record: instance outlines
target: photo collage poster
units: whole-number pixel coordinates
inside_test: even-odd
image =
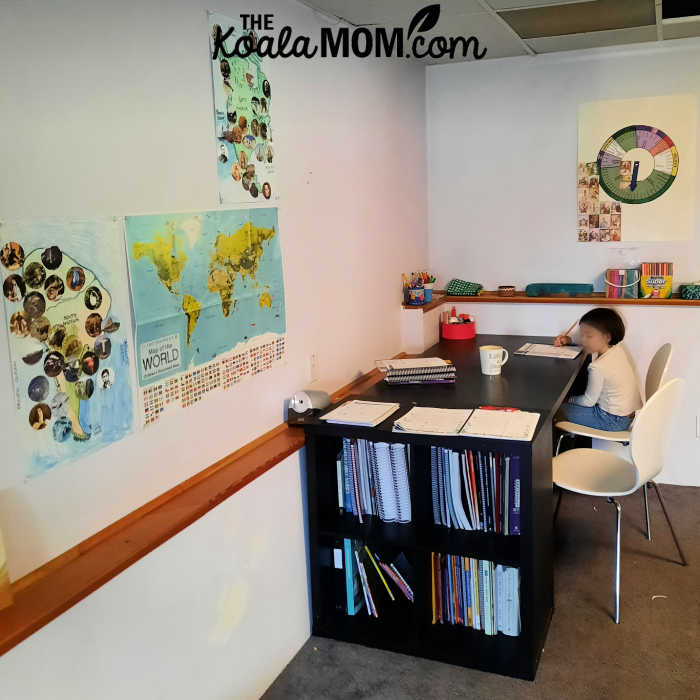
[[[123,233],[121,219],[110,218],[90,220],[49,220],[30,222],[1,222],[0,227],[0,267],[16,413],[15,435],[26,458],[24,465],[17,465],[23,478],[40,475],[62,461],[78,459],[129,434],[133,428],[132,372],[128,341],[131,324],[126,263],[123,253]]]
[[[226,53],[230,53],[243,33],[239,23],[225,16],[209,13],[210,49],[214,106],[215,146],[220,203],[225,205],[236,204],[244,205],[277,203],[279,199],[278,182],[275,170],[276,149],[271,118],[272,86],[263,69],[262,60],[256,53],[244,58],[237,56],[228,58],[220,53],[214,60],[215,40],[218,30],[225,34],[234,26],[234,31],[223,43]],[[253,47],[257,39],[255,32],[247,32]]]

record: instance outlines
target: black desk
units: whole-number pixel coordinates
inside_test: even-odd
[[[553,415],[563,401],[585,359],[583,352],[575,360],[520,356],[513,353],[526,342],[552,343],[552,337],[504,335],[477,335],[475,339],[466,341],[442,341],[428,349],[422,356],[427,357],[438,357],[451,360],[457,370],[457,383],[451,384],[390,386],[382,381],[364,394],[362,398],[380,401],[386,401],[449,408],[466,407],[471,408],[480,405],[510,406],[526,410],[538,411],[546,415]],[[485,376],[480,371],[479,345],[500,345],[509,352],[509,360],[503,367],[501,376]]]
[[[574,360],[514,356],[513,352],[525,342],[551,342],[552,338],[480,335],[471,341],[443,341],[423,354],[452,360],[458,371],[455,385],[388,386],[381,381],[360,398],[401,403],[401,410],[375,428],[328,424],[315,418],[305,424],[313,634],[528,679],[534,679],[553,609],[552,530],[552,419],[584,362],[583,354]],[[431,444],[458,450],[467,448],[520,455],[521,470],[521,534],[516,536],[453,529],[433,524],[429,449]],[[430,555],[432,551],[484,559],[520,568],[520,637],[486,636],[483,632],[460,626],[431,624],[431,580]],[[410,484],[412,504],[412,523],[387,523],[368,515],[362,525],[350,514],[339,513],[336,459],[344,437],[409,444],[410,448]],[[415,576],[415,603],[411,605],[404,601],[383,609],[378,620],[361,613],[351,617],[343,610],[344,572],[333,566],[333,550],[342,549],[344,539],[350,539],[384,553],[403,551],[413,564]],[[494,440],[457,436],[441,437],[390,432],[394,420],[414,404],[447,408],[492,405],[512,406],[541,413],[540,421],[532,442]],[[485,344],[502,345],[511,355],[499,378],[481,375],[478,347]]]

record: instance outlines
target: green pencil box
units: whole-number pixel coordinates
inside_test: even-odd
[[[559,283],[533,283],[526,286],[526,295],[530,297],[561,295],[571,296],[584,295],[591,295],[593,292],[593,284]]]

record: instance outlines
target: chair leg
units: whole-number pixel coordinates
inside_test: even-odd
[[[563,493],[563,489],[559,486],[555,485],[557,492],[557,498],[553,516],[553,523],[556,522],[560,506]]]
[[[565,433],[561,433],[559,436],[555,452],[555,456],[558,456],[560,451],[561,443],[564,437],[565,437]]]
[[[683,566],[687,566],[687,562],[681,548],[673,527],[658,485],[653,481],[649,482],[654,486],[661,506],[669,527],[673,539],[679,554]]]
[[[648,484],[644,482],[643,489],[643,495],[645,511],[646,525],[646,530],[647,538],[649,541],[651,540],[650,523],[648,503]]]
[[[614,616],[614,623],[619,624],[620,613],[619,609],[620,605],[620,541],[621,519],[621,504],[610,497],[606,500],[616,507],[616,544],[615,567],[615,587]]]

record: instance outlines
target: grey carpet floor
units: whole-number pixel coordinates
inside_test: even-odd
[[[641,493],[623,498],[621,588],[621,625],[612,623],[612,590],[614,551],[614,507],[605,500],[565,493],[555,530],[555,611],[535,682],[529,682],[312,636],[264,695],[265,700],[281,698],[395,699],[456,698],[624,698],[685,699],[700,698],[700,487],[660,486],[689,565],[682,567],[654,490],[649,490],[652,542],[646,540]]]

